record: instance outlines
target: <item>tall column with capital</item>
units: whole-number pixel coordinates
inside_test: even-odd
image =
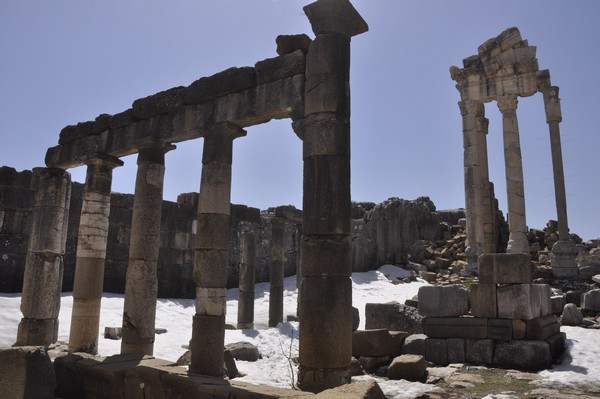
[[[103,284],[109,221],[112,174],[113,168],[124,165],[120,159],[103,154],[98,154],[86,162],[87,166],[86,179],[84,188],[78,236],[74,285],[73,290],[73,305],[69,341],[69,351],[74,352],[85,352],[96,355],[98,348],[99,322]]]
[[[480,145],[480,126],[484,111],[484,106],[481,102],[472,100],[464,100],[459,103],[462,117],[464,157],[465,201],[467,242],[466,253],[469,271],[475,273],[478,271],[478,259],[484,250],[483,224],[481,218],[481,209],[483,193],[481,166],[481,161],[482,149]]]
[[[152,142],[140,148],[137,160],[138,165],[135,188],[130,240],[129,261],[126,278],[122,333],[121,353],[134,353],[152,355],[155,337],[155,317],[158,288],[157,275],[157,266],[160,243],[160,233],[163,193],[163,185],[165,168],[164,163],[165,153],[175,146],[159,142]]]
[[[553,170],[555,196],[559,234],[559,240],[552,246],[552,271],[554,276],[560,278],[566,278],[575,277],[579,274],[576,259],[578,252],[574,243],[570,240],[567,215],[567,205],[563,163],[559,124],[562,120],[562,116],[559,95],[559,88],[555,86],[549,86],[543,89],[546,118],[549,128]]]
[[[71,188],[71,178],[69,173],[61,169],[51,168],[34,168],[31,186],[35,191],[30,235],[25,267],[21,304],[20,308],[23,315],[18,327],[16,346],[48,346],[57,341],[58,331],[58,318],[60,306],[63,271],[63,258],[65,251]]]
[[[226,303],[227,268],[230,233],[230,201],[233,139],[247,135],[245,131],[239,127],[230,123],[223,123],[214,127],[204,138],[202,161],[202,170],[198,210],[198,223],[194,270],[194,278],[196,285],[196,313],[193,318],[190,372],[219,377],[223,377],[224,346]]]
[[[299,346],[299,364],[298,385],[301,390],[319,391],[350,382],[350,371],[352,344],[351,222],[350,173],[350,101],[349,78],[351,37],[368,31],[367,25],[348,0],[319,0],[303,8],[316,36],[310,45],[306,61],[304,118],[300,129],[303,142],[304,178],[303,213],[303,238],[299,316],[301,324]]]
[[[507,253],[522,253],[529,254],[529,247],[527,237],[523,171],[519,135],[518,122],[516,112],[518,99],[516,95],[503,95],[498,97],[497,102],[502,115],[506,179],[508,210],[509,234],[509,241],[507,247]]]

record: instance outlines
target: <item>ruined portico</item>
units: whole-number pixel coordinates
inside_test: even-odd
[[[509,239],[507,253],[529,253],[527,237],[524,184],[517,111],[519,97],[529,97],[540,91],[543,95],[547,122],[549,126],[554,178],[554,183],[559,233],[559,241],[553,248],[553,274],[557,277],[572,277],[577,275],[576,252],[574,243],[570,240],[567,218],[567,209],[559,125],[562,120],[557,86],[551,86],[549,70],[539,70],[535,47],[522,39],[518,28],[509,28],[496,37],[488,40],[478,48],[478,54],[463,60],[463,69],[454,66],[449,69],[461,97],[460,106],[463,124],[464,160],[468,247],[466,252],[471,271],[477,272],[480,254],[493,252],[493,230],[494,210],[490,205],[494,200],[489,179],[486,138],[488,121],[485,117],[484,104],[495,100],[502,115],[505,168],[508,207]]]
[[[102,171],[100,190],[91,181],[85,192],[99,200],[82,210],[78,260],[76,270],[78,311],[73,313],[72,349],[96,352],[97,316],[100,304],[102,264],[106,243],[106,194],[110,192],[110,171],[120,164],[119,158],[138,153],[138,162],[123,319],[122,352],[149,354],[153,352],[156,268],[165,152],[181,141],[204,137],[194,278],[197,286],[196,312],[193,323],[191,372],[222,377],[226,281],[233,139],[245,136],[245,128],[275,119],[292,118],[297,135],[303,140],[304,179],[303,250],[300,314],[301,319],[299,387],[316,391],[350,382],[352,303],[351,283],[350,152],[350,103],[349,90],[350,38],[367,31],[367,25],[348,0],[319,0],[303,8],[316,36],[312,42],[306,35],[279,37],[277,51],[280,56],[255,63],[254,67],[232,68],[212,76],[135,101],[130,109],[115,115],[102,114],[93,121],[66,127],[61,133],[58,145],[47,150],[45,173],[64,173],[66,169],[87,164],[89,176],[93,177],[98,165]],[[52,248],[39,250],[58,259],[64,251],[65,229],[58,214],[32,225],[32,242],[48,225],[57,230]],[[52,327],[47,345],[56,337],[58,306],[54,297],[54,306],[44,318]],[[46,279],[48,293],[60,292],[60,265],[55,263],[51,279]],[[61,188],[60,204],[68,203],[68,191],[49,179],[49,188],[44,192],[50,195],[56,187]],[[26,317],[37,318],[39,305],[27,307]],[[94,237],[93,251],[86,251],[88,237]],[[28,298],[24,289],[24,304]],[[62,212],[69,212],[62,204]]]

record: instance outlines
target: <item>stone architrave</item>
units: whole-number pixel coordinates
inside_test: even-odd
[[[202,161],[202,170],[198,209],[198,226],[195,250],[194,279],[196,286],[196,312],[193,319],[190,372],[217,377],[223,377],[226,294],[228,253],[230,236],[231,188],[231,178],[233,150],[233,139],[247,135],[245,131],[239,127],[230,123],[222,123],[215,126],[204,138]]]
[[[318,391],[349,383],[352,345],[352,284],[350,279],[352,264],[350,176],[350,37],[366,32],[369,27],[348,0],[319,0],[303,8],[316,36],[310,44],[306,60],[304,117],[295,129],[303,141],[304,179],[303,216],[302,281],[300,291],[299,317],[303,325],[300,332],[298,385],[301,390]]]
[[[165,168],[164,163],[165,153],[175,146],[158,142],[152,142],[139,148],[131,230],[129,256],[129,262],[126,279],[122,332],[121,353],[135,353],[152,356],[155,337],[155,323],[156,303],[158,290],[157,273],[157,265],[160,243],[160,232],[163,192],[163,184]]]
[[[509,232],[509,240],[507,248],[507,253],[529,253],[529,247],[527,237],[527,233],[524,190],[524,184],[520,143],[519,136],[518,121],[516,112],[518,99],[516,95],[506,94],[498,97],[497,102],[502,115],[503,134],[508,210]]]
[[[104,275],[107,240],[108,235],[112,176],[113,169],[124,164],[121,160],[103,154],[99,154],[87,162],[86,182],[84,188],[77,247],[75,274],[73,290],[73,305],[69,341],[69,350],[73,352],[85,352],[96,355],[98,348],[99,324]]]
[[[57,341],[58,329],[58,318],[60,306],[63,271],[63,256],[65,251],[71,188],[71,178],[69,173],[61,169],[49,168],[33,168],[32,186],[35,190],[35,194],[32,215],[31,230],[25,267],[21,304],[21,311],[23,315],[18,327],[16,346],[48,346]]]
[[[268,323],[269,327],[276,327],[279,323],[283,322],[283,315],[284,311],[283,306],[284,278],[284,243],[285,227],[284,220],[278,217],[274,217],[271,222],[271,261],[270,274],[269,315],[269,319]]]
[[[551,263],[553,275],[558,278],[568,278],[577,277],[578,273],[578,268],[576,258],[578,251],[574,242],[570,240],[567,215],[567,205],[561,142],[559,125],[562,120],[562,116],[559,95],[559,88],[555,86],[548,86],[542,90],[544,99],[546,118],[549,128],[554,180],[555,199],[556,203],[559,234],[559,241],[553,245]]]
[[[242,260],[240,264],[239,279],[238,313],[237,326],[238,329],[250,329],[254,327],[254,311],[255,289],[256,244],[256,239],[253,231],[245,231],[242,237]]]

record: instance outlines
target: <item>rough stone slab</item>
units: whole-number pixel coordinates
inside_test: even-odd
[[[513,325],[512,320],[506,319],[488,319],[488,334],[487,338],[492,339],[496,341],[510,341],[513,336]]]
[[[424,334],[431,338],[462,338],[485,339],[488,335],[488,319],[484,318],[462,317],[428,317],[423,319],[422,324]]]
[[[448,363],[447,348],[447,344],[446,339],[427,338],[425,342],[425,356],[426,360],[440,366],[446,366]]]
[[[493,361],[495,344],[493,340],[489,339],[466,339],[466,352],[465,357],[467,363],[483,365],[491,365]]]
[[[132,111],[134,118],[141,119],[147,119],[160,114],[172,112],[183,105],[183,99],[186,89],[185,87],[176,87],[171,89],[157,93],[153,95],[140,99],[134,101],[132,105]]]
[[[536,371],[550,368],[552,364],[552,359],[549,344],[543,341],[538,341],[522,340],[520,341],[513,341],[505,343],[500,343],[496,345],[494,356],[493,365],[497,367],[510,368],[521,370]]]
[[[385,399],[386,397],[376,381],[372,380],[366,380],[364,381],[360,381],[349,384],[343,385],[339,387],[326,390],[314,396],[315,399],[336,399],[340,398],[351,399]]]
[[[471,313],[474,317],[497,318],[497,309],[496,284],[472,284],[469,288]]]
[[[295,35],[281,35],[277,36],[276,41],[277,47],[276,52],[280,55],[288,54],[300,49],[303,53],[308,53],[309,46],[312,40],[308,35],[304,34],[299,34]]]
[[[387,376],[389,380],[398,380],[402,379],[410,381],[421,381],[425,378],[427,363],[424,357],[419,355],[409,355],[402,355],[394,358],[388,369]]]
[[[600,311],[600,289],[595,289],[589,291],[585,293],[581,296],[581,308],[585,310]]]
[[[553,295],[555,296],[551,296],[551,304],[552,314],[557,315],[561,314],[566,304],[566,300],[564,295]]]
[[[425,341],[426,343],[427,336],[423,334],[415,334],[407,336],[405,340],[402,349],[402,354],[409,354],[420,355],[424,357],[426,352]]]
[[[23,346],[25,347],[0,348],[0,398],[53,398],[56,385],[56,380],[54,370],[46,349],[42,347],[32,346]]]
[[[536,318],[531,320],[526,320],[527,329],[525,339],[530,340],[544,340],[560,332],[560,325],[556,316],[550,315]]]
[[[479,257],[479,281],[483,284],[528,284],[532,282],[531,263],[530,255],[525,254],[510,254],[500,253],[498,254],[484,254]]]
[[[400,304],[395,302],[381,304],[377,303],[369,303],[365,305],[365,329],[373,329],[384,328],[393,331],[405,331],[411,334],[419,334],[423,332],[421,322],[423,318],[418,313],[416,308],[409,306]]]
[[[512,323],[513,339],[520,340],[521,340],[525,339],[527,327],[526,320],[514,319],[513,318]]]
[[[255,70],[251,67],[233,67],[208,77],[204,77],[197,80],[188,87],[184,95],[184,104],[195,104],[205,102],[214,98],[248,89],[256,85]]]
[[[304,74],[305,70],[305,55],[300,49],[293,52],[273,58],[266,59],[255,64],[256,78],[258,84],[268,83],[274,81],[300,74]]]
[[[559,363],[566,349],[566,333],[562,332],[552,336],[545,340],[549,345],[552,358],[554,363]]]
[[[418,309],[420,315],[428,317],[457,317],[468,313],[469,308],[468,303],[468,293],[462,285],[450,285],[446,286],[424,286],[419,288],[418,295],[419,306]]]
[[[448,359],[447,359],[449,364],[458,363],[464,363],[466,360],[466,343],[465,345],[466,340],[461,338],[450,338],[446,340],[447,355]]]
[[[575,305],[570,303],[565,305],[561,314],[560,319],[560,324],[566,326],[580,326],[582,323],[584,318],[583,314],[579,308]]]
[[[498,310],[498,318],[531,320],[537,317],[551,314],[550,293],[549,287],[545,284],[517,284],[497,288]]]

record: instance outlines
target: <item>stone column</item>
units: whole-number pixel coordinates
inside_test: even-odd
[[[517,95],[501,95],[497,100],[499,108],[502,114],[506,179],[508,210],[509,234],[509,241],[507,247],[507,253],[522,253],[529,254],[529,247],[527,237],[527,233],[524,192],[524,184],[521,151],[520,147],[518,123],[516,112],[517,104]]]
[[[25,266],[21,305],[21,311],[23,315],[18,327],[16,346],[48,346],[57,341],[58,327],[63,271],[63,256],[65,251],[71,188],[71,178],[69,173],[61,169],[49,168],[34,168],[32,182],[35,193],[28,249]]]
[[[481,219],[481,207],[484,187],[482,186],[481,159],[482,150],[479,138],[481,121],[484,111],[484,105],[478,101],[468,100],[459,102],[462,117],[463,133],[464,161],[465,196],[466,225],[467,237],[467,245],[465,252],[467,259],[469,272],[478,273],[478,260],[484,249],[483,222]]]
[[[124,165],[121,160],[104,154],[99,154],[93,158],[87,161],[87,170],[83,196],[77,246],[75,275],[73,290],[73,304],[69,342],[69,351],[74,352],[85,352],[96,355],[98,348],[98,341],[101,300],[102,295],[109,220],[112,177],[113,168]]]
[[[121,353],[134,353],[152,355],[155,337],[155,316],[158,287],[157,278],[157,266],[160,243],[160,233],[163,191],[163,184],[165,168],[164,163],[165,153],[176,147],[163,143],[158,142],[147,144],[139,149],[137,161],[138,168],[136,178],[130,240],[129,261],[126,279],[122,333]]]
[[[302,281],[300,291],[299,317],[301,321],[299,348],[299,366],[298,385],[301,390],[318,391],[349,383],[352,346],[351,218],[350,177],[350,102],[349,79],[351,37],[367,31],[367,24],[347,0],[320,0],[303,8],[317,37],[311,42],[307,55],[304,118],[296,129],[303,141],[304,177],[303,216]]]
[[[228,252],[230,236],[230,213],[231,207],[230,198],[233,140],[246,134],[244,130],[230,123],[223,123],[218,125],[204,137],[202,168],[198,212],[198,223],[194,270],[194,279],[197,286],[196,293],[196,313],[193,318],[190,372],[219,377],[223,377],[224,345],[224,329],[226,309],[226,293]]]
[[[283,322],[283,302],[284,280],[284,239],[285,227],[284,220],[275,216],[271,221],[271,256],[270,279],[269,314],[269,327],[275,327],[281,322]]]
[[[481,193],[481,200],[479,214],[479,219],[481,222],[482,235],[480,236],[482,240],[484,253],[495,253],[497,249],[496,222],[496,211],[494,194],[493,190],[493,186],[489,179],[488,149],[487,140],[489,121],[482,113],[478,121],[477,140],[479,151],[479,162]]]
[[[559,88],[555,86],[550,86],[543,89],[546,117],[549,128],[552,158],[555,196],[559,234],[559,241],[554,244],[552,248],[552,271],[554,276],[558,278],[566,278],[577,277],[578,273],[578,269],[576,258],[578,252],[575,244],[570,240],[567,215],[567,205],[563,163],[559,124],[562,120],[562,116],[559,95]]]
[[[255,288],[256,243],[256,239],[253,231],[247,231],[243,233],[241,247],[242,245],[242,260],[240,265],[239,278],[238,313],[237,329],[252,329],[254,326],[254,310]]]

